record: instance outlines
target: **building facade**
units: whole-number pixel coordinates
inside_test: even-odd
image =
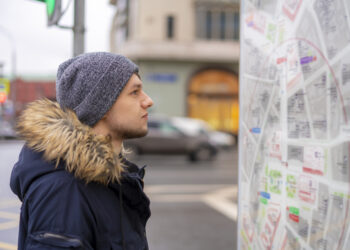
[[[153,112],[171,115],[197,118],[207,121],[213,128],[227,132],[236,133],[238,128],[238,71],[239,49],[239,0],[119,0],[110,2],[116,6],[116,11],[111,29],[110,40],[111,52],[120,53],[130,58],[140,66],[140,71],[145,89],[155,101]]]

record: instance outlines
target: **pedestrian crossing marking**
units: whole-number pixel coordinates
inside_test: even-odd
[[[13,219],[14,219],[18,220],[19,218],[19,217],[18,213],[9,212],[1,211],[0,212],[0,218]]]
[[[16,228],[19,226],[19,211],[18,213],[14,212],[2,211],[0,210],[0,219],[4,219],[7,221],[0,223],[0,231]],[[16,199],[10,199],[8,200],[1,200],[0,203],[0,209],[12,208],[15,207],[19,207],[21,203]]]
[[[206,185],[201,184],[191,185],[186,184],[182,185],[178,185],[174,184],[175,185],[146,185],[145,188],[145,192],[154,194],[155,193],[173,193],[188,192],[186,193],[195,192],[212,191],[212,190],[221,188],[226,187],[227,187],[227,185],[219,184],[220,185],[214,184],[210,185],[206,184]]]
[[[145,191],[150,197],[151,202],[204,202],[205,204],[226,216],[233,221],[237,221],[237,216],[238,212],[237,203],[231,200],[233,199],[236,200],[238,190],[237,185],[150,185],[145,187]]]
[[[5,200],[0,200],[0,209],[6,208],[19,207],[20,207],[21,203],[18,199],[9,199]]]
[[[4,222],[0,223],[0,231],[2,230],[6,230],[14,228],[17,228],[19,224],[19,214],[15,213],[0,211],[0,218],[5,219],[9,219],[9,221]]]
[[[185,194],[171,194],[173,195],[165,194],[161,194],[163,195],[159,195],[151,196],[151,201],[154,202],[201,202],[202,200],[202,199],[201,195],[195,194],[197,195]]]
[[[9,244],[4,242],[0,242],[0,249],[3,250],[16,250],[17,248],[17,246],[15,245]]]
[[[237,215],[238,211],[237,204],[231,201],[230,199],[232,198],[236,198],[237,196],[237,186],[225,188],[222,189],[205,196],[204,198],[204,202],[219,212],[223,214],[229,218],[235,221],[237,220]]]

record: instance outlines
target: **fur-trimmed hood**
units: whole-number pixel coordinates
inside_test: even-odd
[[[43,99],[30,103],[19,118],[17,126],[17,131],[20,137],[26,141],[26,146],[35,151],[43,153],[43,157],[46,161],[53,162],[58,166],[61,161],[64,161],[66,170],[74,174],[77,178],[82,179],[88,183],[93,181],[106,185],[111,182],[119,181],[123,170],[119,157],[113,150],[111,140],[109,136],[95,135],[90,127],[81,123],[74,112],[68,109],[63,110],[58,103],[47,99]]]

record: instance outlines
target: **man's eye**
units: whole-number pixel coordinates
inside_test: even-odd
[[[133,95],[137,95],[138,94],[138,90],[135,90],[130,93]]]

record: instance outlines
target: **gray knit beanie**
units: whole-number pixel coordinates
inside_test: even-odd
[[[75,111],[79,120],[83,123],[92,127],[107,113],[114,103],[130,78],[133,74],[138,72],[138,67],[126,57],[106,52],[96,52],[94,53],[86,53],[70,59],[59,65],[56,83],[56,97],[59,104],[64,108],[69,108]]]

